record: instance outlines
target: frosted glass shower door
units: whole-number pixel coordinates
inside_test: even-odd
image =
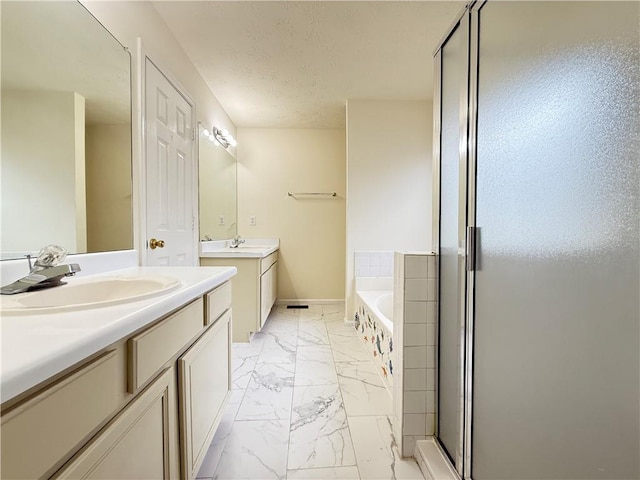
[[[457,469],[461,473],[463,449],[462,435],[463,417],[464,333],[465,287],[465,260],[463,250],[466,221],[466,152],[460,149],[465,143],[467,131],[460,123],[465,114],[464,108],[466,104],[468,21],[464,18],[444,44],[436,62],[436,69],[441,65],[439,84],[441,101],[440,122],[440,149],[439,168],[440,172],[439,199],[440,211],[438,231],[439,275],[439,320],[437,437]]]
[[[487,2],[479,11],[479,48],[475,222],[480,231],[480,256],[475,278],[472,474],[473,480],[522,479],[640,479],[640,353],[639,155],[640,149],[639,6],[638,2]]]

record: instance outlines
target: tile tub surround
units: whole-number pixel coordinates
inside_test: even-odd
[[[381,315],[375,305],[376,300],[381,296],[390,292],[380,292],[356,291],[356,312],[354,318],[354,327],[363,342],[364,348],[370,353],[372,362],[376,365],[377,370],[389,391],[390,395],[393,391],[393,379],[395,358],[393,353],[394,349],[393,331],[386,322],[381,319]]]
[[[395,433],[403,456],[413,456],[417,442],[435,434],[435,387],[436,337],[437,333],[436,320],[436,263],[435,254],[430,252],[395,252],[393,290],[394,294],[393,317],[393,337],[395,341],[394,402]]]
[[[233,359],[240,378],[234,377],[234,393],[198,476],[202,479],[320,479],[324,480],[377,479],[423,479],[415,459],[401,459],[391,427],[393,419],[391,398],[353,327],[344,323],[344,312],[334,305],[310,305],[309,310],[291,310],[278,306],[274,308],[262,332],[255,334],[250,343],[233,345]]]
[[[394,254],[390,251],[384,251],[382,252],[354,252],[354,261],[355,277],[391,277],[393,273],[393,268]]]

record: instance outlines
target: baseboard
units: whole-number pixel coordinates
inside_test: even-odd
[[[342,299],[277,299],[275,303],[278,305],[297,305],[304,304],[308,305],[327,304],[344,304],[346,300]]]

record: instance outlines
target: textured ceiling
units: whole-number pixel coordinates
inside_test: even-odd
[[[353,1],[160,1],[153,4],[236,125],[240,127],[337,128],[345,126],[345,105],[347,99],[432,99],[433,51],[465,3],[454,1],[441,2],[431,1]]]

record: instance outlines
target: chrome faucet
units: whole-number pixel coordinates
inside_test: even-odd
[[[7,295],[21,293],[37,289],[54,287],[65,284],[62,280],[65,277],[74,275],[81,270],[79,265],[74,263],[70,264],[59,264],[67,255],[66,250],[61,247],[53,245],[48,245],[41,249],[33,266],[31,264],[31,256],[27,255],[30,271],[28,275],[10,284],[0,288],[0,294]]]
[[[231,244],[228,246],[231,248],[238,248],[241,244],[245,243],[245,239],[241,239],[240,235],[236,235],[231,241]]]

